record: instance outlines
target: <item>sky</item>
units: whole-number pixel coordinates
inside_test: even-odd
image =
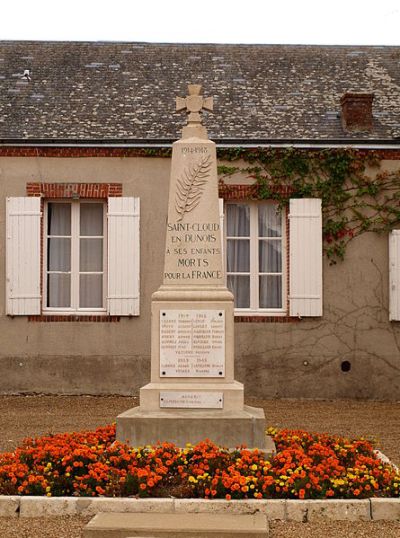
[[[400,0],[197,0],[50,0],[16,0],[3,2],[0,14],[0,40],[56,40],[156,42],[163,43],[254,43],[277,44],[400,45]]]

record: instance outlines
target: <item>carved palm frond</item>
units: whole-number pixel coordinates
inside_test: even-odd
[[[177,182],[175,205],[176,210],[179,216],[177,221],[181,221],[186,213],[192,211],[199,203],[203,193],[205,185],[208,179],[211,167],[211,159],[209,155],[202,157],[198,163],[192,165],[185,169],[181,177]]]

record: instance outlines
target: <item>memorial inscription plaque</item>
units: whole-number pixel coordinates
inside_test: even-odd
[[[160,377],[212,377],[223,378],[225,374],[225,312],[221,310],[186,310],[160,310]]]
[[[213,408],[218,409],[223,409],[223,392],[199,392],[177,391],[170,391],[168,392],[160,392],[160,408],[198,408],[209,409]]]

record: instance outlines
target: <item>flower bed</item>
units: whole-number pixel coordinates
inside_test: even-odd
[[[160,497],[245,499],[274,498],[337,498],[398,497],[400,493],[400,475],[398,471],[378,458],[371,443],[365,439],[353,440],[322,434],[312,434],[302,431],[277,430],[270,428],[267,433],[272,435],[277,447],[277,455],[268,461],[258,450],[238,449],[232,452],[218,447],[208,440],[181,450],[168,442],[153,447],[133,448],[115,441],[115,425],[110,425],[93,431],[60,434],[25,440],[13,453],[0,453],[0,495],[88,496],[119,496]]]

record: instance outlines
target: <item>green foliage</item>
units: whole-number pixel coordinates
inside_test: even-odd
[[[381,164],[375,152],[365,152],[349,149],[304,150],[292,148],[258,148],[252,149],[238,148],[218,149],[218,158],[223,161],[236,162],[237,166],[219,166],[220,181],[226,191],[234,187],[224,184],[224,179],[236,172],[241,172],[244,176],[255,179],[257,198],[274,200],[282,207],[286,206],[291,198],[313,197],[322,199],[324,250],[332,264],[344,258],[347,245],[354,237],[366,232],[385,233],[400,223],[400,170],[392,172],[385,172],[380,169]]]
[[[231,167],[223,165],[218,165],[218,173],[219,175],[230,176],[232,175],[239,170],[241,170],[237,167]]]

